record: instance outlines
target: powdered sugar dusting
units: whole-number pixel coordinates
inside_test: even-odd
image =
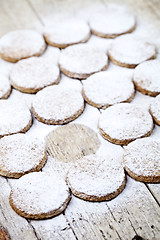
[[[22,173],[22,174],[32,169],[34,169],[40,164],[42,160],[45,156],[45,147],[44,143],[37,139],[38,138],[33,137],[23,134],[13,134],[15,135],[7,136],[3,137],[0,141],[0,173],[6,171],[4,172],[15,173]]]
[[[117,61],[121,63],[130,64],[136,64],[134,65],[140,64],[140,63],[149,59],[155,55],[156,53],[155,47],[151,44],[146,42],[144,38],[141,38],[137,36],[135,36],[131,34],[126,34],[115,39],[113,42],[109,51],[110,56],[111,56]]]
[[[72,46],[68,47],[61,52],[59,63],[61,68],[65,68],[64,69],[74,73],[85,74],[91,74],[93,73],[101,70],[107,65],[108,61],[107,55],[101,51],[97,49],[92,46],[83,44],[79,44]]]
[[[159,122],[160,120],[160,94],[155,98],[153,99],[150,106],[151,113]]]
[[[143,63],[136,67],[135,71],[134,72],[134,82],[143,89],[145,89],[149,91],[160,93],[160,60],[151,60]]]
[[[95,155],[90,155],[76,162],[70,169],[67,175],[68,183],[69,181],[69,186],[74,189],[80,193],[84,193],[88,195],[91,195],[99,197],[107,195],[112,193],[118,190],[118,189],[122,184],[124,180],[125,176],[125,174],[122,166],[109,157],[110,158],[105,158],[99,157]]]
[[[58,82],[59,75],[59,71],[58,67],[51,62],[48,62],[45,58],[32,57],[27,59],[22,60],[15,64],[15,65],[10,74],[10,78],[12,85],[16,88],[24,88],[20,91],[25,91],[30,89],[34,89],[35,91],[45,87],[46,86],[54,84]]]
[[[81,94],[82,93],[74,88],[62,86],[50,86],[38,92],[32,104],[34,110],[39,116],[45,118],[43,119],[47,119],[57,121],[62,121],[68,118],[70,118],[79,111],[82,110],[83,112],[84,104],[84,100]]]
[[[143,176],[150,177],[159,176],[160,178],[160,141],[157,139],[148,138],[144,138],[142,139],[138,139],[134,141],[129,144],[124,149],[123,162],[124,166],[130,170],[134,173],[139,176]]]
[[[128,103],[121,103],[110,107],[103,111],[100,117],[99,122],[99,128],[103,129],[103,131],[111,137],[111,138],[121,140],[129,139],[133,139],[141,137],[151,131],[153,127],[153,121],[151,116],[147,110],[133,104],[134,105],[132,105]]]
[[[52,64],[58,65],[59,57],[60,53],[60,49],[59,49],[55,47],[48,46],[46,50],[40,57],[41,58],[45,58],[49,63],[49,64],[53,63]]]
[[[16,182],[13,186],[12,188],[11,195],[12,204],[16,206],[16,208],[29,214],[39,214],[46,213],[46,214],[59,208],[62,207],[62,206],[69,196],[69,191],[65,181],[53,173],[52,175],[40,172],[39,173],[35,172],[36,173],[30,173],[22,177],[18,180]]]
[[[5,75],[3,77],[3,74],[0,78],[0,98],[6,98],[10,95],[11,87],[10,83],[8,79]]]
[[[134,93],[134,86],[132,82],[132,75],[130,74],[124,74],[123,72],[119,71],[108,71],[104,72],[100,72],[95,74],[91,76],[85,81],[83,81],[83,89],[84,93],[89,101],[94,105],[100,108],[108,107],[110,105],[128,100]]]

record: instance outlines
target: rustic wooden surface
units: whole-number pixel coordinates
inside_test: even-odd
[[[1,191],[0,198],[0,227],[4,228],[12,240],[30,240],[34,239],[51,240],[65,240],[70,239],[77,240],[100,240],[117,239],[130,240],[138,235],[147,240],[160,240],[160,184],[146,184],[135,181],[128,176],[126,187],[122,193],[116,198],[109,202],[93,203],[87,202],[73,197],[68,207],[64,213],[54,218],[39,221],[27,220],[17,215],[11,208],[9,204],[8,199],[11,187],[15,180],[0,177],[0,187]],[[149,35],[155,42],[157,49],[160,50],[160,0],[119,0],[115,1],[103,0],[99,1],[85,0],[81,1],[67,0],[0,0],[0,36],[11,30],[25,28],[29,28],[40,29],[45,26],[49,25],[54,21],[59,21],[71,16],[78,16],[82,18],[87,19],[88,14],[96,8],[105,8],[108,2],[114,2],[123,3],[131,7],[137,16],[137,21],[141,20],[148,25]],[[97,132],[96,123],[100,114],[98,110],[87,105],[83,115],[73,122],[78,123],[85,124],[93,129]],[[62,172],[67,167],[61,162],[55,162],[50,158],[42,171],[54,171],[54,164],[57,164],[56,171]],[[121,147],[112,145],[106,141],[104,148],[116,153],[121,154]],[[41,124],[42,128],[46,128],[49,133],[52,129]],[[35,119],[33,127],[35,129],[38,124]],[[88,117],[92,114],[92,119]],[[160,128],[156,128],[157,133]],[[138,94],[134,99],[138,98]]]

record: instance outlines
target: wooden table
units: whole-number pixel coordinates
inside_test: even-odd
[[[84,201],[77,198],[73,197],[68,207],[64,213],[54,218],[41,221],[26,220],[15,213],[11,208],[9,204],[8,198],[12,184],[17,180],[0,177],[0,225],[4,227],[9,234],[12,240],[30,240],[35,239],[52,240],[74,240],[78,239],[95,240],[122,239],[120,240],[142,239],[134,236],[140,235],[145,240],[160,240],[160,184],[143,184],[128,177],[127,185],[123,192],[116,198],[111,201],[98,203],[93,203]],[[39,29],[52,23],[73,16],[77,16],[81,18],[87,19],[88,15],[96,9],[105,8],[110,1],[104,0],[98,1],[86,0],[88,1],[60,0],[0,0],[0,36],[11,30],[25,28],[32,28]],[[137,16],[139,32],[146,26],[146,37],[156,44],[158,51],[160,51],[160,0],[131,0],[125,1],[113,1],[119,3],[121,2],[130,6]],[[82,116],[73,122],[85,124],[98,132],[96,124],[100,113],[98,110],[86,104],[86,108]],[[133,102],[147,107],[152,97],[144,96],[137,92]],[[44,126],[45,124],[38,123],[35,119],[32,129],[36,132],[37,126],[43,129],[45,134],[55,128],[54,126]],[[106,147],[112,151],[121,154],[122,150],[120,146],[116,146],[105,141]],[[160,127],[156,126],[153,132],[153,136],[160,137]],[[13,93],[17,92],[14,89]]]

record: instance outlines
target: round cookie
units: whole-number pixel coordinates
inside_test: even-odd
[[[78,43],[83,43],[87,41],[89,39],[90,35],[90,29],[88,25],[84,22],[80,20],[76,20],[74,19],[64,22],[62,22],[51,27],[46,29],[43,34],[46,41],[49,45],[60,48],[64,48],[70,45],[72,45]]]
[[[160,182],[160,141],[157,139],[148,138],[144,138],[142,139],[138,139],[129,144],[124,148],[123,161],[122,160],[125,169],[130,176],[139,181],[147,182],[156,183]]]
[[[8,79],[5,75],[2,75],[0,78],[0,99],[4,99],[8,98],[11,92],[11,87],[10,83]]]
[[[0,140],[0,175],[8,177],[17,178],[18,178],[27,173],[35,171],[39,171],[42,168],[46,161],[47,157],[44,143],[37,139],[37,138],[29,136],[25,134],[19,133],[20,134],[9,135],[11,136],[6,136],[1,139]]]
[[[0,39],[0,56],[5,60],[11,62],[16,62],[20,60],[21,59],[27,58],[33,56],[39,56],[42,54],[46,47],[46,45],[42,35],[39,33],[33,30],[15,30],[17,31],[13,31],[9,32]]]
[[[1,137],[12,134],[21,132],[22,133],[26,132],[30,127],[32,123],[32,117],[30,112],[28,108],[25,104],[17,102],[18,101],[5,100],[1,100],[0,103],[0,137]]]
[[[156,123],[156,124],[160,125],[160,93],[157,97],[156,95],[156,98],[153,99],[151,104],[150,107],[150,112],[153,118]]]
[[[84,100],[80,91],[71,88],[65,87],[58,85],[60,86],[50,86],[38,92],[33,100],[31,109],[35,117],[40,121],[47,124],[64,124],[69,122],[75,119],[76,118],[83,112],[84,108]]]
[[[13,186],[10,194],[9,201],[11,206],[16,213],[26,218],[37,219],[43,219],[52,217],[57,215],[64,211],[70,199],[70,193],[64,179],[62,179],[57,175],[53,173],[50,175],[45,173],[39,172],[33,172],[35,173],[30,173],[23,176],[19,179],[16,182]]]
[[[79,160],[75,162],[75,163],[69,170],[66,177],[67,183],[69,187],[74,195],[85,200],[92,201],[100,201],[109,200],[117,196],[125,187],[126,181],[124,170],[122,166],[109,157],[109,159],[104,159],[101,157],[95,155],[91,155]]]
[[[137,90],[144,94],[149,95],[154,97],[160,94],[160,61],[158,60],[152,60],[142,63],[135,68],[133,79],[135,85]]]
[[[133,34],[125,34],[125,35],[118,37],[114,40],[108,52],[110,60],[115,64],[116,64],[123,67],[134,68],[139,64],[147,60],[155,58],[156,54],[156,50],[154,46],[152,44],[148,43],[144,40],[132,35]]]
[[[75,78],[84,79],[88,77],[94,73],[97,72],[107,69],[108,63],[108,59],[107,55],[103,52],[91,46],[83,44],[76,44],[78,45],[70,46],[68,47],[61,52],[59,62],[60,68],[63,73],[68,76],[72,78]]]
[[[100,37],[107,38],[114,38],[118,36],[123,34],[132,32],[135,29],[136,23],[135,17],[129,12],[128,12],[124,9],[114,9],[113,11],[110,9],[109,9],[104,12],[97,13],[91,16],[89,20],[89,24],[91,28],[92,33]]]
[[[119,71],[104,71],[106,72],[102,72],[96,73],[91,76],[85,81],[83,81],[83,88],[82,92],[85,99],[89,104],[95,107],[104,109],[109,106],[117,103],[124,102],[130,102],[134,96],[135,90],[134,91],[134,86],[132,82],[132,76],[128,74],[124,74],[123,72]]]
[[[153,121],[151,116],[148,111],[139,107],[138,106],[127,103],[121,103],[112,106],[103,111],[99,119],[99,123],[98,125],[100,132],[104,138],[113,143],[122,145],[126,145],[130,142],[138,138],[145,137],[149,136],[151,134],[153,127]]]
[[[15,64],[10,74],[10,80],[13,87],[18,90],[25,93],[35,93],[40,90],[47,86],[55,84],[57,84],[59,81],[60,74],[57,66],[51,63],[47,60],[43,58],[36,57],[32,57],[27,59],[22,60]]]

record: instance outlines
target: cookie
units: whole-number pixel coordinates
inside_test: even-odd
[[[96,48],[92,46],[87,45],[83,44],[78,44],[76,45],[67,47],[66,49],[62,50],[62,51],[60,55],[59,63],[61,71],[66,75],[72,78],[75,78],[84,79],[88,77],[94,73],[97,72],[107,69],[108,63],[108,58],[106,54]]]
[[[150,109],[149,109],[151,114],[153,118],[156,123],[156,124],[160,125],[160,95],[157,95],[159,96],[155,96],[157,97],[153,99],[150,105]]]
[[[139,64],[145,61],[150,59],[154,59],[156,55],[156,51],[155,47],[151,44],[147,42],[143,39],[141,39],[131,34],[126,34],[122,36],[116,38],[111,45],[110,50],[109,48],[108,54],[110,59],[113,63],[123,67],[134,68]]]
[[[11,136],[6,136],[1,139],[0,140],[0,175],[8,177],[17,178],[18,178],[27,173],[35,171],[39,171],[42,168],[46,161],[47,157],[44,143],[39,140],[36,138],[25,134],[19,133],[20,134],[9,135]]]
[[[130,12],[125,9],[120,8],[116,7],[118,8],[112,9],[110,9],[110,8],[103,12],[100,12],[96,13],[90,17],[89,22],[89,23],[92,33],[100,37],[107,38],[114,38],[118,36],[123,34],[132,32],[135,29],[136,23],[135,17]]]
[[[80,20],[73,19],[65,22],[62,22],[46,29],[45,29],[43,34],[46,41],[49,45],[59,48],[64,48],[70,45],[72,45],[78,43],[83,43],[87,41],[89,39],[90,35],[90,29],[88,25],[84,22]]]
[[[50,86],[38,92],[33,100],[31,110],[36,118],[40,121],[47,124],[64,124],[69,122],[73,120],[79,116],[82,113],[84,109],[84,100],[80,91],[73,89],[70,87],[65,87],[58,85],[60,86]]]
[[[113,143],[122,145],[126,145],[130,142],[138,138],[145,137],[149,136],[151,134],[153,127],[153,121],[151,116],[147,110],[139,107],[135,105],[127,103],[121,103],[112,106],[103,111],[99,119],[99,123],[98,125],[100,132],[105,139]]]
[[[156,183],[160,182],[160,141],[157,139],[148,138],[144,138],[142,139],[138,139],[129,144],[124,148],[123,161],[124,168],[131,177],[139,181],[154,183]]]
[[[32,123],[32,117],[30,112],[27,106],[23,103],[15,101],[7,100],[1,100],[0,103],[0,137],[16,133],[23,133],[27,131],[30,127]]]
[[[5,75],[2,75],[0,78],[0,99],[4,99],[8,98],[11,92],[11,87],[10,83],[8,79]]]
[[[101,157],[95,155],[91,155],[79,160],[75,162],[75,163],[69,170],[67,174],[66,179],[68,185],[74,195],[85,200],[92,201],[100,201],[109,200],[117,196],[124,189],[126,182],[125,174],[122,165],[121,165],[115,161],[110,157],[105,159]]]
[[[55,47],[49,46],[48,45],[45,51],[40,57],[41,58],[45,58],[49,63],[49,64],[51,63],[57,65],[58,65],[59,57],[60,53],[60,49]]]
[[[108,71],[96,73],[89,77],[87,80],[83,81],[83,88],[82,92],[85,99],[89,104],[95,107],[104,109],[111,105],[122,102],[130,102],[134,96],[135,92],[131,74],[127,74],[122,71],[115,71],[111,70],[113,71]]]
[[[20,60],[21,59],[27,58],[33,56],[39,56],[42,54],[46,47],[46,45],[42,35],[39,33],[33,30],[15,30],[17,31],[13,31],[9,32],[0,39],[0,56],[5,60],[11,62],[16,62]]]
[[[64,179],[53,173],[50,175],[45,173],[39,172],[33,172],[35,173],[30,173],[23,176],[19,179],[16,182],[13,186],[10,194],[9,201],[11,206],[16,213],[26,218],[37,219],[43,219],[52,217],[57,215],[64,211],[70,199],[70,193]]]
[[[160,94],[160,76],[159,78],[160,72],[160,61],[158,60],[151,60],[143,63],[142,63],[135,68],[133,79],[135,85],[137,90],[144,94],[149,95],[154,97]]]
[[[33,57],[26,59],[22,60],[15,64],[10,74],[10,80],[13,87],[18,90],[25,93],[35,93],[40,90],[47,86],[55,84],[57,84],[59,81],[60,76],[59,69],[57,66],[47,61],[46,59],[38,57]]]

